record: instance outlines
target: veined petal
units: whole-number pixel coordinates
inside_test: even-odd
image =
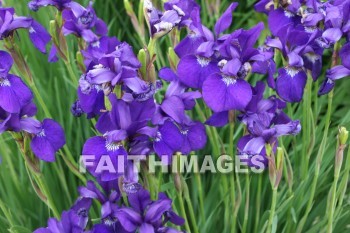
[[[219,69],[216,63],[210,60],[212,59],[203,57],[198,57],[193,55],[189,55],[182,58],[178,66],[178,71],[179,80],[184,84],[189,87],[200,89],[201,89],[204,81],[207,77],[214,73],[219,72]]]
[[[222,77],[219,73],[211,76],[204,82],[203,87],[203,97],[208,106],[215,112],[219,112],[231,110],[243,110],[249,103],[252,97],[252,91],[251,87],[245,80],[239,79],[235,79],[231,77]]]
[[[281,68],[279,71],[279,75],[276,82],[276,87],[278,95],[283,99],[288,102],[300,102],[302,99],[307,79],[307,77],[306,72],[298,68],[288,67],[286,68]]]

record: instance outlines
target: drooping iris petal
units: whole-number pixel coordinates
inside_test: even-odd
[[[307,79],[307,75],[306,75],[305,71],[304,71],[300,69],[291,67],[286,67],[288,68],[283,68],[279,69],[279,75],[276,81],[276,89],[279,96],[283,99],[288,102],[300,102],[302,99]]]
[[[268,22],[269,28],[271,31],[273,35],[278,36],[279,33],[281,29],[288,25],[292,25],[294,22],[294,17],[295,17],[291,12],[283,10],[284,9],[279,8],[279,9],[274,10],[269,13]]]
[[[252,97],[252,92],[251,87],[245,80],[239,79],[235,79],[231,77],[223,77],[218,74],[214,74],[205,81],[203,85],[203,97],[206,103],[213,111],[218,112],[226,111],[231,110],[243,110],[248,104]]]
[[[213,114],[206,122],[206,124],[212,126],[217,127],[221,127],[225,126],[228,122],[228,111],[225,111],[221,112],[213,113]]]
[[[179,80],[185,85],[189,87],[200,89],[202,88],[203,83],[207,77],[209,77],[211,74],[219,72],[219,69],[216,62],[213,61],[209,58],[202,57],[198,57],[193,55],[188,55],[190,56],[186,56],[180,60],[180,62],[178,66],[178,71]]]
[[[31,26],[29,29],[29,35],[31,40],[33,44],[40,52],[45,53],[46,53],[46,45],[50,42],[51,38],[50,34],[48,33],[44,27],[34,20],[33,21]]]
[[[181,152],[184,154],[188,154],[192,151],[194,151],[202,149],[206,144],[207,140],[205,128],[203,124],[199,122],[195,122],[188,126],[182,126],[180,129],[183,139],[182,143]]]
[[[23,82],[20,78],[14,75],[6,75],[8,76],[4,78],[0,78],[0,107],[1,107],[5,110],[11,113],[19,113],[21,108],[22,107],[28,104],[32,100],[33,96],[31,91],[30,90]]]
[[[125,158],[127,154],[123,146],[119,142],[107,141],[104,137],[98,136],[88,139],[84,145],[83,150],[83,157],[89,158],[86,156],[94,156],[93,160],[91,159],[92,163],[91,165],[87,164],[87,168],[91,174],[92,174],[96,177],[100,177],[102,181],[108,181],[115,180],[122,175],[124,171],[124,166],[120,169],[123,169],[122,171],[118,170],[120,167],[120,162],[122,166],[126,162]],[[103,170],[98,171],[99,166],[102,166],[105,168],[106,165],[111,165],[111,167],[109,166],[104,169],[100,168]],[[102,161],[103,155],[104,157]]]
[[[153,146],[155,151],[158,156],[167,156],[169,160],[168,162],[171,162],[171,157],[175,151],[179,150],[181,145],[178,143],[182,141],[182,135],[179,130],[177,126],[172,122],[168,120],[163,125],[159,127],[159,131],[157,132],[155,137],[154,140],[154,144]]]
[[[339,53],[340,58],[341,56],[343,66],[344,66],[350,70],[350,43],[346,43],[348,44],[345,44],[342,48]]]

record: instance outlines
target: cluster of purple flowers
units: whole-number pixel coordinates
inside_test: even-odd
[[[286,101],[291,102],[301,102],[304,90],[307,80],[307,71],[315,82],[321,74],[323,65],[322,61],[322,57],[325,51],[332,49],[334,45],[344,38],[348,41],[350,38],[350,1],[346,0],[323,1],[315,0],[285,2],[287,1],[278,1],[278,6],[274,9],[274,2],[269,0],[261,0],[255,7],[257,11],[266,13],[268,16],[268,24],[273,37],[266,40],[266,48],[274,48],[279,50],[285,62],[285,67],[278,70],[278,76],[275,83],[272,79],[269,87],[275,88],[280,97]],[[350,44],[346,43],[340,52],[343,63],[342,65],[333,67],[327,71],[326,78],[320,88],[319,93],[321,95],[328,93],[333,89],[335,80],[342,78],[349,75],[348,53]]]
[[[172,200],[167,197],[164,193],[159,193],[158,200],[151,200],[150,193],[146,190],[142,189],[135,193],[129,193],[127,197],[129,206],[124,206],[117,182],[99,182],[102,189],[98,188],[94,182],[88,181],[86,187],[79,187],[80,196],[74,205],[68,211],[64,211],[60,221],[53,218],[48,220],[48,227],[38,229],[33,233],[66,233],[70,232],[81,233],[129,233],[133,232],[148,233],[180,233],[180,231],[166,226],[167,223],[171,223],[174,225],[180,226],[184,224],[184,220],[173,212],[172,207]],[[93,201],[98,202],[101,206],[101,217],[98,223],[93,224],[89,219],[89,212]]]
[[[64,132],[61,126],[56,122],[50,119],[46,119],[41,122],[33,118],[38,110],[33,102],[33,95],[31,91],[21,79],[20,77],[9,73],[13,63],[12,57],[6,51],[0,51],[0,134],[6,131],[21,132],[27,135],[31,140],[31,149],[36,156],[42,160],[51,162],[55,160],[55,153],[64,146],[65,142]]]

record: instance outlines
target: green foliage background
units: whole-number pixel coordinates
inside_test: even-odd
[[[311,197],[311,185],[315,176],[316,155],[323,152],[323,158],[314,198],[311,200],[312,208],[305,222],[302,232],[314,233],[323,231],[327,223],[327,215],[329,208],[327,201],[333,182],[334,162],[337,143],[336,135],[340,126],[350,127],[350,81],[345,79],[337,82],[331,113],[331,123],[328,135],[323,136],[326,122],[327,96],[317,97],[317,83],[312,84],[312,89],[307,90],[306,98],[301,104],[288,105],[288,112],[292,119],[301,119],[303,130],[299,136],[285,138],[281,142],[286,152],[286,156],[291,163],[286,162],[284,175],[278,190],[277,212],[273,224],[273,231],[278,232],[294,233],[305,215],[307,203]],[[197,224],[200,232],[232,232],[232,220],[236,219],[238,232],[264,232],[270,209],[272,193],[267,171],[262,175],[246,174],[230,175],[216,175],[208,174],[201,176],[202,191],[198,185],[198,177],[193,174],[185,175],[197,223],[189,222],[191,229]],[[0,232],[30,232],[40,226],[45,226],[50,213],[47,207],[42,203],[33,190],[20,153],[10,134],[0,135],[0,153],[2,161],[0,165],[0,201],[3,207],[0,211]],[[48,64],[46,56],[36,51],[25,33],[20,32],[17,41],[34,75],[35,82],[54,119],[60,123],[65,130],[68,147],[78,161],[84,141],[94,134],[93,123],[83,118],[74,118],[70,112],[70,106],[76,99],[76,88],[71,82],[65,64],[61,61],[55,64]],[[83,183],[69,171],[61,156],[57,155],[57,164],[41,163],[41,169],[48,184],[56,205],[60,211],[68,209],[77,197],[77,187]],[[144,46],[141,42],[131,23],[130,19],[126,14],[122,0],[96,0],[94,5],[98,15],[107,22],[110,30],[109,36],[115,36],[122,41],[126,41],[134,47],[135,53]],[[339,201],[334,219],[335,232],[350,232],[350,199],[349,192],[345,190],[347,186],[350,166],[350,156],[345,155],[345,159],[338,186],[337,197]],[[241,0],[234,14],[234,21],[232,29],[249,28],[261,21],[266,22],[266,16],[253,12],[254,0]],[[230,141],[230,127],[225,127],[219,130],[218,134],[221,140],[214,136],[210,138],[207,147],[200,154],[212,154],[222,142],[226,151],[233,148],[243,131],[242,126],[236,125],[234,141]],[[31,15],[48,28],[50,20],[54,19],[55,8],[40,9],[38,13],[30,12],[27,8],[27,0],[5,0],[6,6],[14,6],[18,15]],[[220,14],[232,1],[226,0],[201,0],[202,10],[202,17],[204,24],[211,28]],[[167,54],[171,39],[164,36],[157,47],[157,69],[168,65]],[[175,199],[175,207],[180,213],[173,177],[164,177],[160,188]],[[70,36],[68,40],[70,50],[77,51],[77,45],[74,37]],[[223,182],[234,178],[235,187],[229,185],[227,191]],[[203,196],[204,214],[200,210],[199,195]],[[254,76],[249,80],[253,83],[264,78],[263,76]],[[39,105],[38,119],[46,118]],[[235,188],[235,203],[230,196],[231,188]],[[98,216],[97,208],[91,213],[94,219]],[[80,73],[74,64],[74,70],[78,80]],[[325,149],[322,152],[321,140],[326,140]],[[137,9],[139,1],[133,0],[134,8]],[[199,113],[195,111],[192,114],[194,118],[199,118]],[[330,63],[329,54],[324,61]],[[264,43],[263,35],[258,44]],[[72,61],[75,54],[71,53]],[[208,132],[214,131],[208,127]],[[235,209],[238,215],[233,215]],[[160,0],[154,2],[160,4]],[[308,162],[310,166],[304,166]]]

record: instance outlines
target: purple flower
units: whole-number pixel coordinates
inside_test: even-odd
[[[83,49],[82,53],[84,56],[84,63],[88,68],[93,61],[93,64],[98,64],[99,59],[103,57],[104,55],[109,54],[113,52],[117,46],[121,44],[115,37],[111,37],[103,36],[98,40],[89,44],[85,51]]]
[[[299,133],[301,129],[300,122],[298,121],[292,121],[282,110],[286,106],[284,102],[274,97],[273,96],[267,99],[262,98],[265,89],[265,85],[259,81],[254,89],[253,87],[253,95],[252,99],[242,115],[239,116],[240,121],[246,125],[249,133],[248,135],[242,137],[239,141],[237,146],[238,150],[238,156],[242,157],[242,159],[247,160],[249,166],[256,166],[253,161],[256,160],[266,165],[269,163],[266,157],[266,151],[265,144],[271,144],[274,148],[277,147],[278,137],[285,135],[294,135]]]
[[[138,193],[129,195],[128,199],[131,206],[131,208],[122,208],[117,211],[116,215],[122,226],[126,231],[131,232],[138,230],[143,233],[162,232],[167,232],[164,224],[170,222],[176,225],[183,225],[184,221],[181,217],[177,216],[172,210],[172,201],[165,196],[165,195],[161,193],[158,200],[152,201],[150,198],[149,192],[145,190],[140,190]],[[180,231],[173,230],[173,232],[178,232]]]
[[[144,5],[145,10],[147,15],[150,27],[150,29],[152,37],[161,37],[170,32],[173,28],[177,26],[181,23],[182,19],[185,15],[185,13],[180,7],[175,4],[169,4],[168,3],[167,8],[171,7],[171,9],[167,10],[164,12],[162,12],[155,8],[150,0],[145,0]]]
[[[33,0],[28,3],[28,6],[31,10],[36,11],[40,8],[43,7],[50,6],[48,5],[56,7],[57,9],[61,11],[66,8],[69,8],[71,4],[72,0]]]
[[[47,43],[51,40],[51,37],[44,27],[34,20],[35,19],[19,16],[15,16],[15,12],[13,8],[0,8],[0,41],[12,35],[15,30],[22,28],[27,29],[29,33],[29,36],[33,44],[40,52],[44,53],[46,52],[46,48]]]
[[[64,132],[61,126],[56,122],[50,119],[45,119],[42,123],[40,128],[30,133],[34,133],[34,136],[31,142],[31,147],[33,152],[36,156],[42,160],[49,162],[55,161],[55,153],[65,145],[65,139]]]
[[[84,145],[82,155],[83,153],[83,157],[88,156],[94,156],[94,160],[92,166],[87,167],[91,174],[101,179],[101,181],[109,181],[117,179],[124,174],[124,170],[122,171],[118,170],[120,162],[123,166],[126,161],[127,153],[122,143],[122,141],[127,138],[127,134],[125,130],[115,130],[105,134],[102,136],[96,136],[88,139]],[[98,169],[100,163],[107,164],[107,165],[111,163],[112,167],[108,170],[104,169]],[[109,170],[113,168],[115,170]]]
[[[79,221],[79,216],[72,210],[68,210],[70,211],[64,211],[62,214],[61,220],[60,221],[54,218],[49,219],[48,222],[48,227],[46,228],[41,228],[34,231],[34,233],[70,233],[74,232],[78,233],[82,233],[84,232],[84,228],[83,228],[79,225],[80,219]]]
[[[13,61],[12,57],[8,53],[4,51],[0,51],[0,107],[4,110],[10,113],[19,113],[22,107],[23,107],[31,102],[33,98],[32,92],[30,90],[23,82],[20,78],[14,75],[8,73],[12,67]]]
[[[105,36],[107,33],[107,26],[101,19],[97,18],[96,14],[92,6],[92,1],[86,9],[80,5],[75,3],[71,5],[71,9],[67,9],[63,11],[63,17],[65,20],[63,27],[63,31],[64,35],[74,34],[79,37],[82,37],[85,41],[90,42],[96,42],[98,39],[97,35],[101,36]]]

